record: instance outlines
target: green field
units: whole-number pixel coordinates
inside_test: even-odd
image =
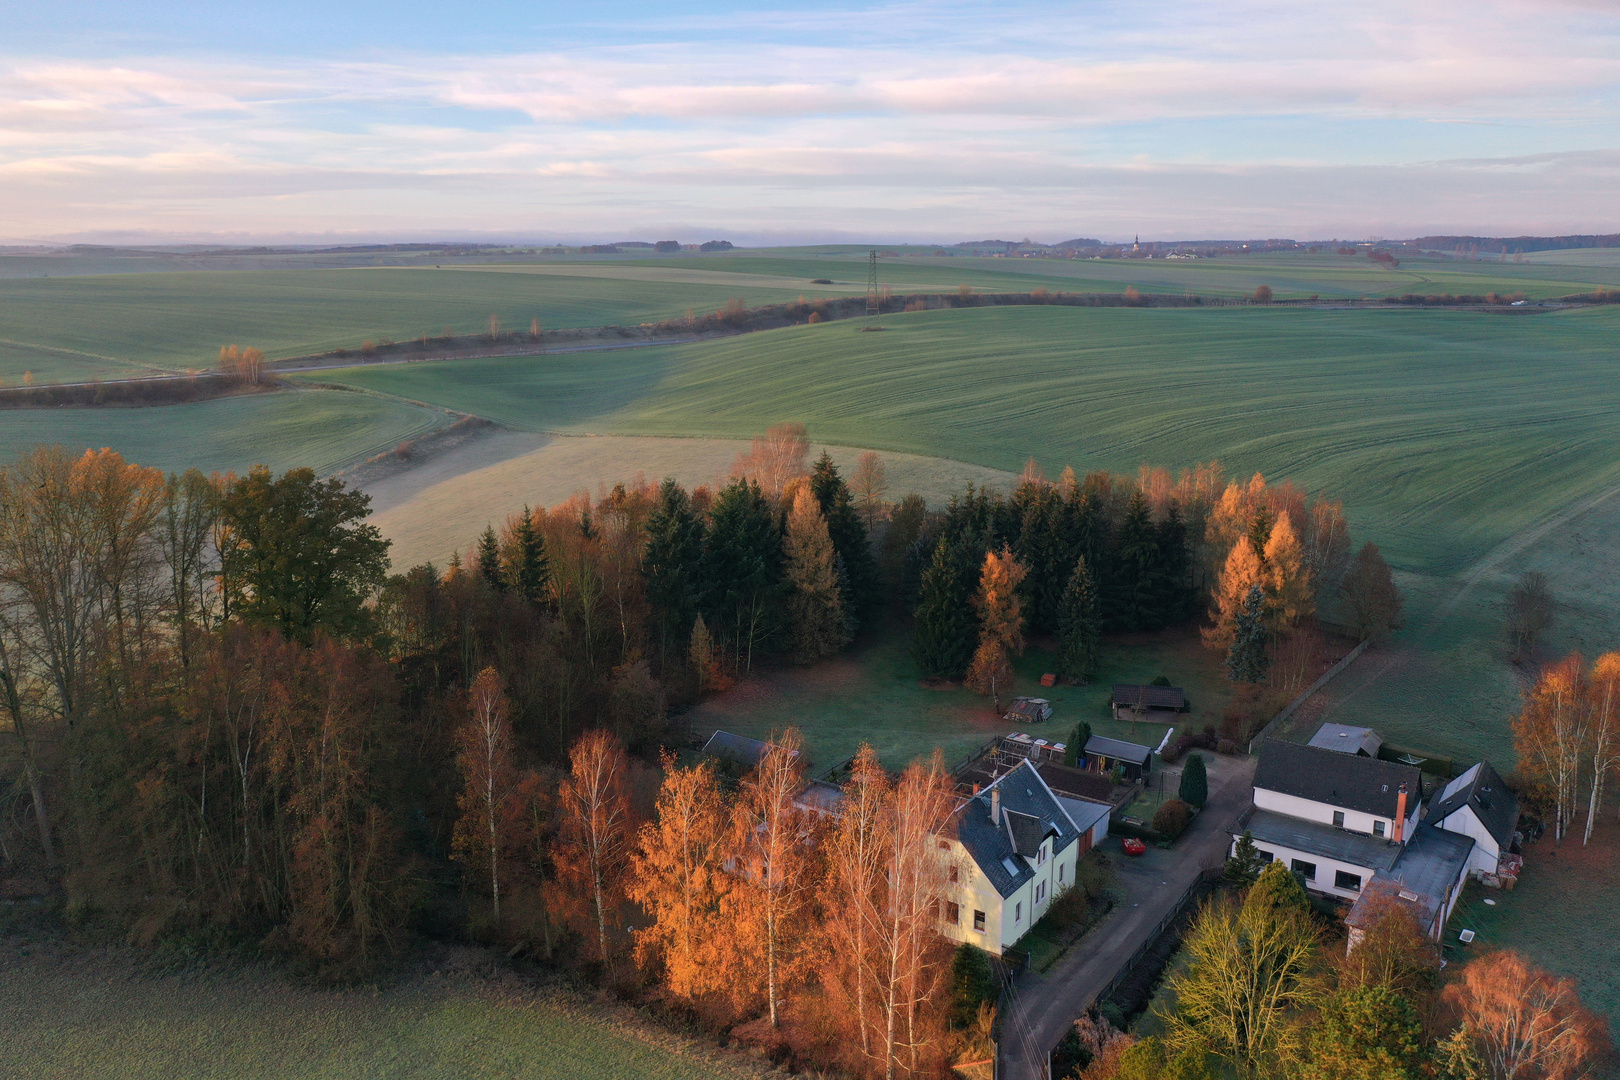
[[[111,446],[133,462],[170,471],[196,466],[205,472],[231,470],[242,472],[252,464],[265,464],[278,471],[305,465],[324,475],[339,470],[453,420],[441,411],[340,390],[314,390],[230,397],[192,404],[140,408],[0,410],[0,461],[9,461],[37,444],[61,444],[74,451]]]
[[[127,957],[30,945],[22,940],[0,938],[0,1041],[6,1076],[15,1080],[171,1080],[309,1080],[355,1077],[560,1080],[743,1080],[768,1074],[740,1055],[723,1053],[662,1032],[627,1011],[593,1007],[562,991],[529,985],[467,949],[451,955],[449,963],[381,989],[336,990],[302,986],[269,973],[197,967],[163,975],[141,973]]]
[[[428,333],[481,331],[491,313],[508,329],[525,330],[536,317],[547,328],[641,323],[713,310],[735,296],[752,305],[809,297],[864,293],[868,274],[864,252],[741,251],[712,255],[531,258],[496,264],[448,259],[405,267],[322,267],[152,272],[163,260],[94,257],[35,259],[53,276],[0,276],[0,380],[13,384],[30,370],[39,382],[113,378],[154,367],[176,370],[211,366],[224,343],[256,345],[272,358],[357,347],[365,340],[407,340]],[[1522,291],[1534,299],[1620,284],[1620,269],[1600,259],[1523,264],[1414,259],[1395,271],[1352,256],[1286,254],[1195,260],[1065,260],[909,255],[880,262],[880,281],[896,291],[953,292],[962,284],[982,292],[1066,291],[1119,293],[1131,285],[1148,292],[1235,297],[1269,284],[1279,297],[1334,298],[1441,292],[1477,294]],[[106,273],[121,262],[145,272]],[[258,259],[271,267],[297,259]],[[74,274],[80,262],[99,272]]]

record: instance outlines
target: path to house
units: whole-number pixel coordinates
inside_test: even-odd
[[[1004,1030],[1003,1080],[1062,1080],[1046,1077],[1047,1053],[1143,943],[1202,870],[1224,862],[1230,845],[1229,827],[1251,802],[1255,759],[1207,755],[1211,799],[1185,836],[1169,851],[1151,848],[1136,860],[1119,854],[1118,839],[1110,839],[1106,846],[1116,865],[1124,902],[1044,976],[1028,971],[1015,985]]]

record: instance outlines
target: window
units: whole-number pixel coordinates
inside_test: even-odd
[[[1306,862],[1295,858],[1291,863],[1291,869],[1302,877],[1307,881],[1314,882],[1316,878],[1316,864]]]
[[[1058,879],[1061,884],[1065,879],[1065,866],[1061,863],[1058,868]]]
[[[1335,887],[1340,889],[1359,892],[1362,885],[1362,876],[1349,873],[1341,870],[1335,872]]]
[[[1268,864],[1275,859],[1274,853],[1264,849],[1257,849],[1257,854],[1259,855],[1261,864]]]
[[[951,865],[948,869],[948,880],[953,883],[959,882],[959,868],[955,865]]]
[[[1021,901],[1015,905],[1015,922],[1021,921]]]
[[[1373,835],[1381,837],[1386,836],[1386,823],[1380,819],[1373,822]]]
[[[1037,903],[1043,899],[1045,894],[1045,883],[1043,882],[1037,884],[1035,899]]]
[[[973,914],[973,929],[978,932],[984,932],[986,924],[986,913],[981,910],[975,910]]]
[[[1044,842],[1038,850],[1037,859],[1037,865],[1043,865],[1047,857],[1047,848]]]
[[[950,850],[950,842],[946,840],[938,840],[937,846],[939,850]]]
[[[1332,817],[1332,823],[1334,827],[1341,828],[1345,828],[1345,815],[1343,811],[1334,811]]]
[[[959,925],[960,919],[960,913],[959,904],[952,902],[947,902],[945,906],[945,921],[952,925]]]

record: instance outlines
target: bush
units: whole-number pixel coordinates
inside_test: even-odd
[[[1090,899],[1085,888],[1077,884],[1072,884],[1061,890],[1053,900],[1046,916],[1056,928],[1066,930],[1083,927],[1089,919],[1090,911]]]
[[[1187,759],[1181,778],[1178,793],[1179,799],[1201,809],[1207,801],[1208,793],[1207,771],[1203,757],[1197,754],[1191,754]]]
[[[1191,822],[1195,811],[1190,804],[1179,799],[1171,799],[1162,804],[1154,816],[1151,824],[1154,831],[1172,841],[1179,837]]]
[[[997,981],[988,954],[969,943],[961,943],[953,956],[951,971],[951,1013],[953,1026],[964,1029],[975,1019],[981,1004],[995,1005],[999,995]]]

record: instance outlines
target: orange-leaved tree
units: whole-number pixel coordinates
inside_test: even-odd
[[[808,474],[806,463],[809,447],[806,429],[802,423],[783,423],[770,427],[765,434],[754,438],[748,451],[739,455],[732,466],[732,475],[756,481],[767,496],[774,501],[780,500],[783,492],[792,479]]]
[[[1620,768],[1620,653],[1610,652],[1602,655],[1594,662],[1588,681],[1589,715],[1589,747],[1587,756],[1592,775],[1583,843],[1589,843],[1607,779],[1616,768]]]
[[[980,618],[980,644],[969,666],[965,681],[970,688],[992,697],[995,711],[1000,714],[1000,692],[1011,685],[1012,675],[1010,657],[1022,653],[1024,620],[1018,589],[1026,574],[1026,569],[1007,547],[1000,552],[987,552],[981,572],[979,589],[973,602]]]
[[[728,846],[729,863],[738,879],[722,901],[722,918],[734,939],[727,977],[735,1005],[748,1009],[763,1001],[772,1027],[778,1026],[784,992],[800,980],[805,972],[818,873],[815,820],[793,804],[803,785],[802,738],[790,728],[774,741],[744,781],[734,809]]]
[[[584,732],[570,749],[570,772],[560,788],[561,821],[553,856],[557,877],[547,884],[553,907],[594,938],[596,957],[605,968],[611,963],[610,928],[617,930],[623,897],[624,876],[635,832],[626,779],[628,760],[622,743],[608,731],[598,729]]]
[[[452,839],[452,856],[472,867],[487,865],[494,922],[500,926],[500,865],[512,842],[512,814],[507,810],[518,779],[512,760],[512,735],[509,704],[499,672],[488,666],[477,677],[467,695],[466,713],[456,733],[457,761],[463,785],[457,799],[459,813]]]
[[[1580,772],[1587,748],[1590,713],[1586,700],[1588,689],[1581,656],[1573,654],[1544,670],[1530,694],[1520,715],[1513,722],[1515,748],[1522,768],[1547,789],[1554,807],[1554,840],[1560,842],[1575,820],[1580,791]]]
[[[1453,1012],[1463,1034],[1495,1080],[1571,1080],[1590,1075],[1610,1045],[1606,1023],[1580,1002],[1573,979],[1555,977],[1534,967],[1515,951],[1499,951],[1482,956],[1463,967],[1460,979],[1443,991],[1443,1001]]]
[[[823,977],[824,986],[842,1009],[841,1014],[856,1030],[863,1063],[877,1059],[874,1049],[884,1027],[876,1021],[875,1004],[880,999],[875,977],[882,961],[878,951],[879,924],[884,918],[886,895],[883,863],[891,846],[887,835],[892,826],[892,783],[870,745],[864,743],[855,755],[827,846],[828,882],[831,894],[826,925],[828,968]]]
[[[1224,651],[1229,648],[1236,631],[1238,616],[1242,611],[1250,590],[1255,585],[1264,585],[1264,569],[1260,556],[1247,536],[1239,536],[1233,544],[1222,569],[1212,597],[1211,608],[1212,625],[1202,630],[1203,641],[1209,648]]]
[[[667,752],[663,759],[665,777],[657,799],[656,820],[643,824],[632,859],[627,894],[652,920],[650,925],[636,932],[635,957],[644,970],[662,969],[664,987],[672,994],[690,1001],[720,988],[721,969],[717,949],[729,933],[720,921],[721,901],[733,881],[724,868],[727,810],[712,764],[707,761],[684,769]]]

